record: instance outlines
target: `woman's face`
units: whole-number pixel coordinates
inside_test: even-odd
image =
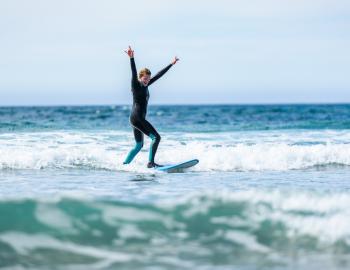
[[[140,79],[141,83],[145,86],[147,86],[151,78],[151,76],[149,75],[143,75]]]

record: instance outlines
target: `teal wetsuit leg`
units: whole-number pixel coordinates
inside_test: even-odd
[[[131,150],[127,156],[124,162],[124,164],[129,164],[134,158],[137,154],[142,148],[143,146],[143,142],[136,142],[136,144],[134,148],[132,149]]]
[[[152,134],[150,134],[149,137],[150,137],[152,141],[150,146],[149,155],[149,160],[150,162],[154,161],[153,148],[153,144],[154,146],[156,136]]]
[[[152,141],[150,146],[149,157],[149,162],[150,162],[154,163],[154,159],[155,155],[156,152],[160,141],[160,137],[158,133],[155,135],[151,133],[150,132],[149,137],[150,137]]]
[[[143,145],[143,136],[142,132],[135,128],[133,130],[134,136],[136,143],[134,147],[128,154],[123,164],[129,164],[134,158],[141,149],[142,149]]]

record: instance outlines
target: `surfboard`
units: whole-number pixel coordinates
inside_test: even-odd
[[[170,165],[166,165],[161,167],[157,167],[155,168],[156,170],[171,173],[178,172],[182,172],[183,170],[196,165],[199,161],[198,159],[194,159],[188,161],[176,164]]]

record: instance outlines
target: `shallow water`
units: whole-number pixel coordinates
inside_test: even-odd
[[[170,163],[198,157],[201,163],[183,173],[168,174],[146,169],[149,141],[145,138],[145,147],[132,164],[126,166],[120,165],[134,143],[127,119],[129,107],[64,107],[0,108],[0,267],[7,269],[270,269],[349,269],[350,265],[350,133],[350,106],[346,105],[276,106],[157,106],[150,108],[150,120],[158,128],[162,138],[157,158],[160,163]]]

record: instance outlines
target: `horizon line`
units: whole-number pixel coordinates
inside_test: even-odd
[[[285,102],[278,103],[276,102],[263,102],[259,103],[159,103],[149,104],[148,107],[157,106],[266,106],[281,105],[285,106],[296,105],[350,105],[350,102],[289,102],[291,103]],[[118,106],[132,106],[132,103],[126,103],[110,104],[104,103],[106,104],[25,104],[1,105],[0,103],[0,108],[13,107],[89,107],[87,106],[94,107],[99,107],[104,106],[109,107]]]

